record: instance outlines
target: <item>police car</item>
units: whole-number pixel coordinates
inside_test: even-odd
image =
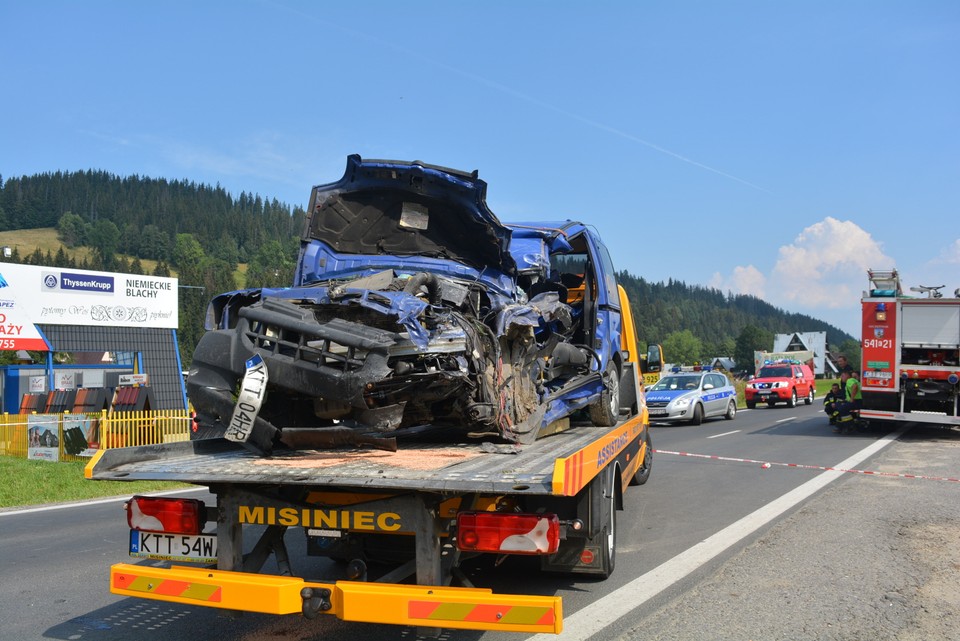
[[[690,371],[676,370],[664,376],[646,391],[646,402],[651,422],[687,422],[694,425],[700,425],[705,418],[722,417],[730,421],[735,417],[737,410],[736,390],[725,374],[704,368]]]

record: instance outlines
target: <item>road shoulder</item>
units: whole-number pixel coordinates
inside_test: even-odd
[[[851,474],[808,500],[803,506],[725,562],[707,579],[648,616],[620,639],[646,639],[653,629],[657,639],[896,639],[901,640],[960,639],[960,486],[958,482],[890,476]],[[913,434],[896,442],[868,462],[869,468],[879,472],[953,478],[960,476],[960,439]]]

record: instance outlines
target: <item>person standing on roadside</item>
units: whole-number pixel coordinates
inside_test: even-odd
[[[849,372],[853,370],[852,366],[849,364],[845,355],[842,354],[837,357],[837,364],[838,370],[841,374],[845,371]]]

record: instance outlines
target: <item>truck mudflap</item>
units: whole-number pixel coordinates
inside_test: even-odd
[[[162,568],[122,563],[111,566],[110,591],[115,594],[185,604],[279,615],[300,613],[310,618],[327,613],[345,621],[425,627],[531,633],[560,633],[562,629],[562,599],[556,596],[502,595],[479,588],[423,586],[366,582],[340,581],[332,583],[310,582],[298,577],[268,575],[180,566]]]

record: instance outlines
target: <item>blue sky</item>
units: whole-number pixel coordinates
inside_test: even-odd
[[[98,169],[118,174],[193,180],[305,206],[311,186],[341,177],[347,155],[413,160],[479,172],[488,183],[488,205],[503,221],[575,218],[594,224],[607,241],[617,267],[652,281],[679,280],[736,293],[752,293],[785,310],[813,315],[859,335],[859,297],[869,268],[898,268],[906,284],[960,286],[960,3],[953,1],[843,1],[608,2],[516,1],[301,2],[293,0],[216,2],[95,0],[78,2],[0,0],[0,54],[5,76],[0,97],[0,173],[4,178],[48,171]]]

